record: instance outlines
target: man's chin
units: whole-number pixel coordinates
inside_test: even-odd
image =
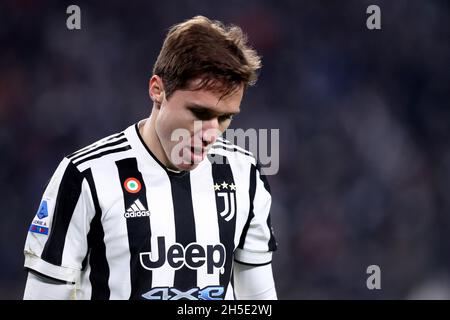
[[[182,159],[179,163],[174,163],[172,162],[175,167],[179,170],[186,171],[190,171],[196,168],[204,159],[203,157],[196,157],[194,158],[191,154],[191,158],[190,160],[186,159]]]
[[[190,150],[185,153],[185,157],[181,157],[177,159],[172,159],[172,165],[178,169],[176,170],[189,171],[195,169],[205,158],[206,154],[205,150],[204,152],[200,154],[192,152],[190,152]],[[178,161],[173,161],[176,160]]]
[[[185,171],[190,171],[196,168],[199,164],[200,163],[184,163],[177,165],[178,170]]]

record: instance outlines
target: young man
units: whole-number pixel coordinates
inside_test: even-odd
[[[260,60],[255,51],[248,47],[240,27],[224,27],[221,23],[199,16],[172,27],[167,36],[155,65],[149,85],[149,94],[154,103],[151,115],[120,133],[109,136],[64,158],[47,186],[37,213],[30,227],[25,246],[25,267],[29,270],[24,299],[277,299],[271,267],[272,252],[277,249],[270,225],[271,196],[268,184],[252,154],[219,137],[229,126],[232,116],[238,113],[245,88],[255,83]]]

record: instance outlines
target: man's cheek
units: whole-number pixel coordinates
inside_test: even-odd
[[[178,165],[184,163],[183,159],[186,152],[185,148],[190,145],[191,136],[189,130],[182,128],[178,128],[173,131],[170,138],[172,148],[170,152],[170,159],[173,164]]]

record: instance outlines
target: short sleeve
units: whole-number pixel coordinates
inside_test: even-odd
[[[82,264],[88,250],[87,237],[89,226],[95,211],[88,183],[84,176],[70,160],[64,158],[59,165],[48,184],[43,195],[36,214],[29,227],[24,249],[25,261],[24,266],[47,276],[57,279],[70,282],[77,282],[82,268]]]
[[[238,262],[251,265],[262,265],[270,263],[272,259],[272,252],[277,249],[277,245],[271,223],[270,209],[271,207],[271,196],[269,183],[264,175],[262,175],[259,165],[252,165],[250,172],[250,185],[249,189],[250,205],[249,216],[242,232],[239,244],[235,252],[235,260]]]

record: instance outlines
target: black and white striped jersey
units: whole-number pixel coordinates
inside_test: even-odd
[[[245,150],[219,138],[209,151],[207,157],[192,171],[172,172],[161,164],[144,143],[135,124],[120,133],[105,138],[64,158],[59,165],[45,190],[37,213],[30,226],[25,245],[25,267],[52,278],[77,284],[77,299],[233,299],[233,289],[230,281],[234,261],[246,264],[261,265],[270,263],[276,244],[271,227],[270,214],[271,199],[269,186],[254,157]]]

